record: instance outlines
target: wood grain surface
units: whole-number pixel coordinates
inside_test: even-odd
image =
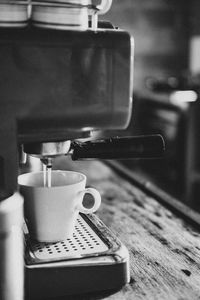
[[[118,291],[106,292],[95,294],[70,297],[64,299],[109,299],[116,300],[120,299],[171,300],[190,300],[200,299],[200,233],[160,204],[156,200],[145,193],[135,186],[113,172],[110,167],[98,161],[92,162],[76,162],[57,160],[55,168],[76,170],[85,173],[88,179],[88,185],[93,186],[99,190],[102,196],[102,204],[97,214],[102,220],[118,237],[128,248],[130,256],[131,282]]]

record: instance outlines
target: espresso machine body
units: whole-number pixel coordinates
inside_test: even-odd
[[[4,199],[12,195],[17,188],[17,178],[19,162],[18,152],[20,145],[44,142],[54,142],[84,138],[90,136],[90,132],[94,130],[117,129],[123,129],[127,127],[130,117],[132,104],[133,40],[128,33],[121,30],[111,29],[103,29],[82,31],[61,31],[50,29],[39,29],[30,27],[22,29],[0,29],[0,62],[1,66],[0,77],[0,136],[1,140],[0,155],[0,198]]]

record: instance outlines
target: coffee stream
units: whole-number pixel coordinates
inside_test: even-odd
[[[44,187],[51,187],[52,185],[52,164],[43,164],[43,183]]]

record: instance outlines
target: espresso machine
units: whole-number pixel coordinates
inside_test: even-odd
[[[23,299],[23,293],[24,281],[26,299],[42,299],[50,297],[56,298],[69,294],[119,288],[129,281],[129,257],[127,249],[95,215],[80,216],[73,239],[56,245],[43,244],[30,240],[26,227],[23,228],[25,240],[25,254],[23,258],[23,239],[19,230],[13,231],[18,223],[18,230],[23,221],[22,217],[23,201],[18,192],[17,179],[19,172],[19,163],[27,155],[37,157],[47,168],[51,168],[55,157],[70,155],[72,160],[85,159],[116,159],[161,156],[163,151],[163,141],[160,136],[140,137],[113,137],[95,140],[93,136],[94,131],[123,130],[128,126],[132,110],[133,64],[133,52],[134,44],[133,39],[128,32],[118,29],[108,22],[97,22],[97,28],[90,27],[86,30],[59,30],[52,28],[41,28],[31,25],[21,28],[0,28],[0,137],[1,141],[0,152],[0,228],[6,223],[9,237],[11,231],[13,235],[10,243],[1,241],[3,234],[0,230],[0,251],[5,257],[5,263],[0,266],[0,290],[5,290],[2,294],[3,300]],[[5,251],[11,242],[16,244],[15,249],[15,254]],[[15,277],[12,281],[9,276],[17,270]],[[13,295],[7,291],[13,288]],[[77,250],[77,239],[80,243]],[[18,263],[15,269],[15,259]]]

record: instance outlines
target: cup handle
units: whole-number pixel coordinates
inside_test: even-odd
[[[97,14],[101,14],[100,15],[107,13],[110,8],[112,4],[112,0],[101,0],[101,4],[96,6],[98,10]],[[91,14],[93,14],[92,12]],[[92,0],[91,1],[92,3]]]
[[[85,214],[87,214],[94,213],[99,207],[101,203],[101,196],[99,192],[96,189],[92,188],[87,188],[80,192],[79,193],[79,194],[81,201],[78,203],[77,208],[79,211]],[[87,193],[92,195],[94,200],[94,203],[92,207],[90,208],[84,207],[83,202],[84,195],[87,194]]]

